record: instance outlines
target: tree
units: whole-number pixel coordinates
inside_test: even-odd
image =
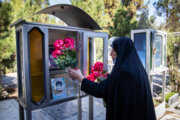
[[[129,38],[130,34],[131,29],[135,28],[137,24],[137,22],[135,18],[127,8],[121,5],[120,5],[116,12],[114,17],[113,20],[113,26],[109,26],[110,35],[113,36],[128,36]]]
[[[137,28],[140,29],[155,28],[156,28],[155,19],[155,17],[154,16],[150,16],[150,18],[148,18],[149,14],[149,10],[147,9],[143,9],[142,14],[141,12],[140,18],[138,22]]]
[[[158,2],[154,2],[154,5],[156,9],[156,12],[158,16],[162,16],[166,17],[166,26],[165,24],[166,29],[167,29],[172,32],[180,31],[180,14],[179,16],[180,11],[179,6],[180,6],[180,2],[177,0],[159,0]]]
[[[180,92],[180,72],[178,72],[178,67],[177,62],[178,64],[177,60],[178,62],[178,56],[180,52],[180,36],[178,33],[177,35],[174,33],[170,33],[172,34],[168,34],[167,49],[167,63],[169,70],[170,83],[172,84],[172,91],[175,92]]]
[[[104,27],[107,31],[105,32],[109,32],[108,29],[109,26],[113,26],[113,21],[112,20],[114,16],[116,11],[120,4],[121,3],[120,0],[103,0],[105,9],[104,8],[104,13],[106,17],[107,23],[106,21],[107,25],[106,23]]]
[[[80,8],[89,14],[101,27],[105,27],[103,26],[105,25],[107,21],[106,22],[104,11],[104,7],[103,0],[73,0],[71,1],[73,5],[78,7]]]
[[[10,24],[12,20],[12,14],[11,16],[12,8],[12,7],[9,2],[3,1],[5,2],[0,2],[0,82],[1,84],[2,75],[5,74],[5,70],[8,66],[8,68],[11,67],[14,61],[14,59],[15,58],[11,57],[15,55],[15,50],[14,41],[11,34],[12,32],[9,27]]]
[[[131,10],[131,14],[134,15],[136,14],[137,10],[140,10],[145,7],[144,6],[143,3],[144,5],[144,0],[120,0],[122,1],[122,5],[126,7],[130,12]]]

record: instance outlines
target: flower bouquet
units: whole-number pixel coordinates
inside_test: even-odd
[[[107,75],[107,72],[104,70],[103,69],[104,66],[103,63],[99,62],[97,62],[92,66],[91,70],[91,74],[88,75],[87,78],[88,79],[94,82],[94,81],[99,83],[100,82],[105,79],[106,79]]]
[[[68,67],[75,68],[77,64],[77,53],[74,47],[74,39],[72,38],[65,38],[64,40],[60,39],[56,40],[53,45],[54,45],[54,51],[52,53],[53,58],[54,56],[54,61],[56,65],[57,65],[59,69],[64,69]]]
[[[104,65],[103,67],[103,63],[99,62],[97,62],[93,65],[95,66],[92,66],[91,70],[91,74],[88,75],[87,78],[88,79],[94,82],[94,81],[99,83],[100,82],[107,78],[107,72],[104,70],[103,69]],[[106,102],[103,98],[103,104],[105,108],[106,106]]]

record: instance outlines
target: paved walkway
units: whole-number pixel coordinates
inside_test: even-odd
[[[33,120],[77,120],[77,100],[72,100],[74,101],[67,102],[60,104],[52,106],[46,108],[33,111],[32,114]],[[0,120],[19,120],[18,111],[18,104],[16,100],[14,99],[10,99],[8,100],[0,101]],[[105,120],[105,109],[103,105],[102,99],[94,98],[94,120]],[[82,98],[82,120],[88,120],[88,109],[89,111],[88,102],[88,97],[84,97],[86,98]]]
[[[33,120],[77,120],[77,100],[72,100],[74,101],[67,102],[60,104],[59,104],[42,109],[36,110],[32,112]],[[18,111],[18,104],[16,100],[14,99],[10,99],[8,100],[0,101],[0,120],[19,120]],[[94,98],[94,120],[105,120],[105,109],[103,105],[102,99]],[[175,110],[172,108],[168,108],[167,110],[167,114],[163,116],[160,120],[180,120],[180,110],[173,111]],[[82,98],[82,120],[88,120],[88,97],[84,97],[86,98]]]

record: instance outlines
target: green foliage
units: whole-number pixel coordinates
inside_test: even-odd
[[[167,48],[167,64],[169,69],[169,73],[170,81],[173,86],[172,85],[173,89],[172,91],[177,92],[179,92],[180,90],[180,72],[178,71],[178,67],[177,63],[178,59],[178,56],[180,52],[180,36],[168,35]]]
[[[64,54],[59,55],[58,57],[54,59],[55,63],[57,64],[60,69],[64,69],[68,67],[75,68],[77,64],[77,52],[74,50],[66,50],[65,49]]]
[[[127,7],[132,11],[135,13],[136,13],[136,11],[141,9],[143,6],[144,0],[122,0],[123,3],[122,4],[126,7]]]
[[[154,28],[156,27],[155,22],[155,17],[154,16],[150,16],[150,18],[148,18],[149,12],[149,10],[147,9],[143,9],[142,14],[141,12],[140,18],[138,22],[137,28],[140,29]]]
[[[96,60],[94,61],[99,61],[103,63],[103,39],[101,38],[94,38],[95,49],[95,53],[96,57],[95,56]]]
[[[0,2],[0,77],[1,75],[6,73],[6,68],[9,68],[13,66],[15,58],[15,42],[13,38],[12,31],[13,30],[10,30],[9,26],[13,18],[12,13],[11,15],[12,11],[12,7],[10,3],[6,2]],[[0,80],[1,82],[1,77]]]
[[[168,93],[165,97],[165,101],[168,102],[169,98],[175,94],[177,94],[175,92],[172,92]]]
[[[130,35],[130,33],[131,29],[136,28],[137,22],[134,15],[132,15],[130,11],[125,7],[121,5],[120,5],[116,12],[114,17],[113,20],[113,26],[109,26],[110,35],[113,36],[121,36],[119,37],[125,36],[129,37]]]
[[[104,11],[104,7],[103,0],[72,0],[71,2],[73,3],[71,4],[80,8],[89,14],[102,28],[106,23],[107,22],[105,18]]]
[[[157,15],[161,16],[165,16],[166,18],[166,29],[170,30],[172,32],[180,31],[180,18],[179,11],[180,13],[179,9],[180,3],[178,0],[158,0],[158,1],[154,3],[155,8],[156,6],[156,11]]]

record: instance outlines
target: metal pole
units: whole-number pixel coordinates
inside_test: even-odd
[[[163,75],[162,88],[162,99],[164,102],[165,98],[165,93],[166,81],[166,71],[167,70],[163,71]]]
[[[89,65],[89,74],[91,72],[90,69],[93,65],[94,61],[93,62],[94,58],[94,48],[95,50],[94,45],[94,40],[95,39],[91,38],[89,40],[89,60],[90,58]],[[89,120],[93,120],[93,96],[89,96]]]
[[[25,112],[26,120],[32,120],[32,117],[31,110],[25,110]]]
[[[78,102],[78,120],[81,120],[82,118],[82,107],[81,109],[82,104],[80,96],[81,89],[80,91],[81,87],[81,85],[79,85],[79,89]]]
[[[24,120],[24,111],[23,107],[19,104],[19,120]]]
[[[89,120],[93,120],[93,96],[89,96]]]
[[[151,93],[153,96],[153,75],[149,75],[150,77],[149,76],[150,80]]]

